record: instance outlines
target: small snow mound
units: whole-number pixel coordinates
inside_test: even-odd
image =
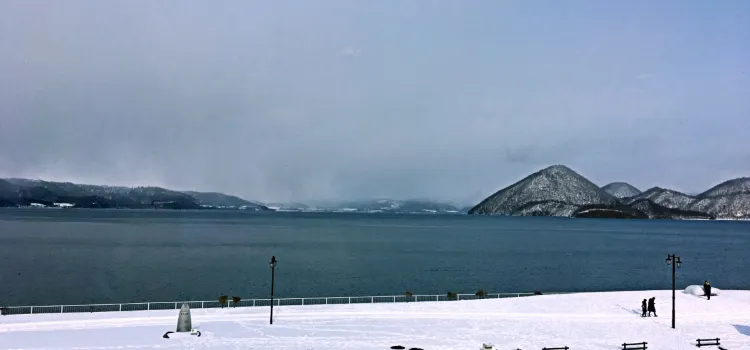
[[[684,291],[685,294],[688,294],[696,296],[704,296],[705,294],[704,290],[702,285],[689,285]],[[711,294],[712,296],[717,295],[722,291],[716,287],[712,287],[711,290]]]

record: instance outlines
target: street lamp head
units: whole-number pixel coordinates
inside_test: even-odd
[[[273,269],[275,266],[277,262],[276,258],[274,257],[276,256],[272,256],[271,260],[269,264],[269,267]]]
[[[677,257],[675,258],[676,262],[676,267],[679,267],[677,268],[681,267],[681,262],[680,257]]]
[[[672,261],[672,255],[668,255],[667,259],[666,260],[667,265],[671,265]]]

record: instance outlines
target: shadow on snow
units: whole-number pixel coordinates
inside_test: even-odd
[[[740,333],[747,336],[750,336],[750,326],[742,325],[733,325],[737,330]]]

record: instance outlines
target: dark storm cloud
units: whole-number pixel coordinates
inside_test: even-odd
[[[113,184],[150,184],[178,188],[222,191],[268,201],[376,197],[425,197],[470,202],[549,164],[567,164],[599,184],[626,180],[639,187],[665,185],[696,192],[730,176],[750,175],[748,131],[750,122],[750,9],[747,1],[725,2],[713,7],[697,2],[557,3],[456,2],[242,1],[193,2],[173,1],[3,1],[0,12],[0,175]]]

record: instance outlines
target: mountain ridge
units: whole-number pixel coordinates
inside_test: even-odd
[[[270,210],[263,205],[250,202],[235,196],[231,196],[216,192],[179,191],[153,186],[138,186],[134,187],[79,184],[68,182],[58,182],[34,179],[14,178],[0,179],[0,206],[35,206],[89,208],[172,209],[204,209],[225,208],[226,201],[234,201],[243,205],[249,210]],[[219,201],[223,203],[216,204],[212,201]]]
[[[529,175],[522,179],[494,193],[469,210],[468,214],[491,214],[512,215],[514,210],[528,203],[537,202],[545,202],[549,205],[557,206],[556,202],[579,206],[588,204],[605,203],[616,203],[617,199],[604,191],[592,182],[571,169],[563,165],[552,165]],[[544,206],[537,208],[541,212],[545,212]]]
[[[684,209],[697,198],[678,191],[655,186],[633,197],[623,198],[624,203],[630,204],[642,199],[647,199],[651,200],[655,203],[673,209]]]
[[[294,203],[269,205],[218,192],[180,191],[153,186],[138,186],[134,187],[80,184],[33,179],[13,178],[0,179],[0,207],[37,206],[92,208],[125,208],[190,209],[235,209],[265,211],[355,212],[364,213],[462,213],[475,215],[550,216],[585,217],[606,217],[676,219],[750,219],[750,177],[741,177],[722,182],[701,193],[694,195],[656,186],[642,192],[626,182],[616,182],[600,187],[565,165],[553,165],[537,171],[506,187],[495,192],[475,205],[466,207],[447,202],[423,199],[408,199],[398,200],[386,198],[365,199],[313,204]]]
[[[717,196],[739,194],[750,194],[750,177],[741,177],[739,178],[731,179],[723,182],[714,186],[708,190],[697,195],[696,197],[699,198],[715,197]]]
[[[469,215],[555,216],[572,217],[678,219],[729,219],[750,218],[750,178],[746,177],[728,180],[696,196],[692,196],[675,190],[659,187],[653,187],[643,192],[625,182],[614,182],[599,188],[592,182],[568,167],[560,165],[554,165],[533,173],[514,183],[490,195],[469,210]],[[596,192],[595,187],[607,195]]]
[[[687,208],[691,210],[697,210],[709,212],[719,217],[724,218],[745,219],[750,218],[750,177],[742,177],[731,179],[723,182],[696,196],[696,199]]]
[[[642,193],[639,189],[625,182],[613,182],[602,187],[602,191],[603,190],[613,196],[620,199],[628,197],[636,196]]]

